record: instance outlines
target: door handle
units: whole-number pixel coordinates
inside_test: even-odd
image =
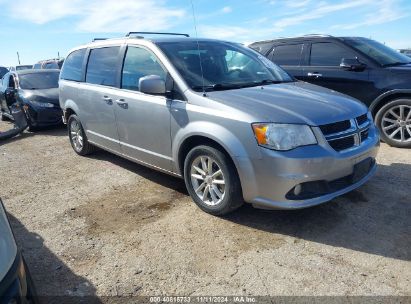
[[[123,99],[117,99],[115,102],[121,107],[125,109],[129,108],[128,107],[128,103]]]
[[[316,72],[312,73],[311,72],[307,73],[308,78],[309,77],[313,77],[317,78],[322,77],[322,74]]]
[[[105,96],[102,98],[108,105],[112,105],[112,103],[113,103],[111,98],[107,96]]]

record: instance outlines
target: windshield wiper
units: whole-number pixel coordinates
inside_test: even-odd
[[[197,91],[201,90],[208,91],[214,91],[223,90],[238,89],[257,86],[272,84],[276,84],[281,83],[288,82],[290,81],[282,81],[267,79],[263,79],[265,80],[252,82],[244,83],[218,83],[210,85],[201,86],[199,85],[193,86],[191,87],[192,89]]]
[[[242,85],[234,84],[220,83],[216,83],[218,84],[206,85],[202,86],[200,85],[192,86],[191,88],[194,90],[198,91],[198,90],[211,91],[225,90],[234,89],[238,89],[243,87]]]
[[[289,81],[283,81],[267,79],[263,79],[265,80],[253,82],[247,83],[242,84],[241,86],[245,88],[245,87],[262,86],[262,85],[277,84],[287,82]]]

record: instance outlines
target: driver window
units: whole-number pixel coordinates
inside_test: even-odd
[[[140,78],[151,75],[156,75],[161,77],[166,82],[166,73],[156,56],[154,54],[143,48],[135,47],[128,47],[124,62],[122,74],[122,81],[121,88],[129,90],[140,91],[138,86]]]

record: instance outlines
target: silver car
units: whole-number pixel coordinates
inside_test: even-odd
[[[81,155],[89,154],[98,147],[136,162],[184,179],[189,193],[196,204],[203,210],[212,214],[221,215],[231,212],[246,202],[260,208],[283,209],[305,208],[329,201],[335,197],[356,189],[370,179],[376,169],[375,159],[379,146],[379,134],[366,107],[352,98],[327,89],[296,80],[279,67],[254,51],[239,44],[215,40],[173,36],[146,39],[131,33],[124,38],[98,41],[73,49],[66,58],[60,77],[60,103],[68,127],[70,142],[75,152]]]

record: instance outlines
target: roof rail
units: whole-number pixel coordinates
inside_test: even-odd
[[[333,37],[332,35],[326,34],[307,34],[302,36],[303,37],[313,37],[311,36],[318,37]]]
[[[187,34],[181,33],[175,33],[157,32],[130,32],[128,33],[127,33],[126,37],[130,37],[130,35],[137,35],[141,34],[142,35],[169,35],[180,36],[191,37]]]
[[[109,38],[95,38],[91,41],[93,42],[98,41],[106,40]]]

